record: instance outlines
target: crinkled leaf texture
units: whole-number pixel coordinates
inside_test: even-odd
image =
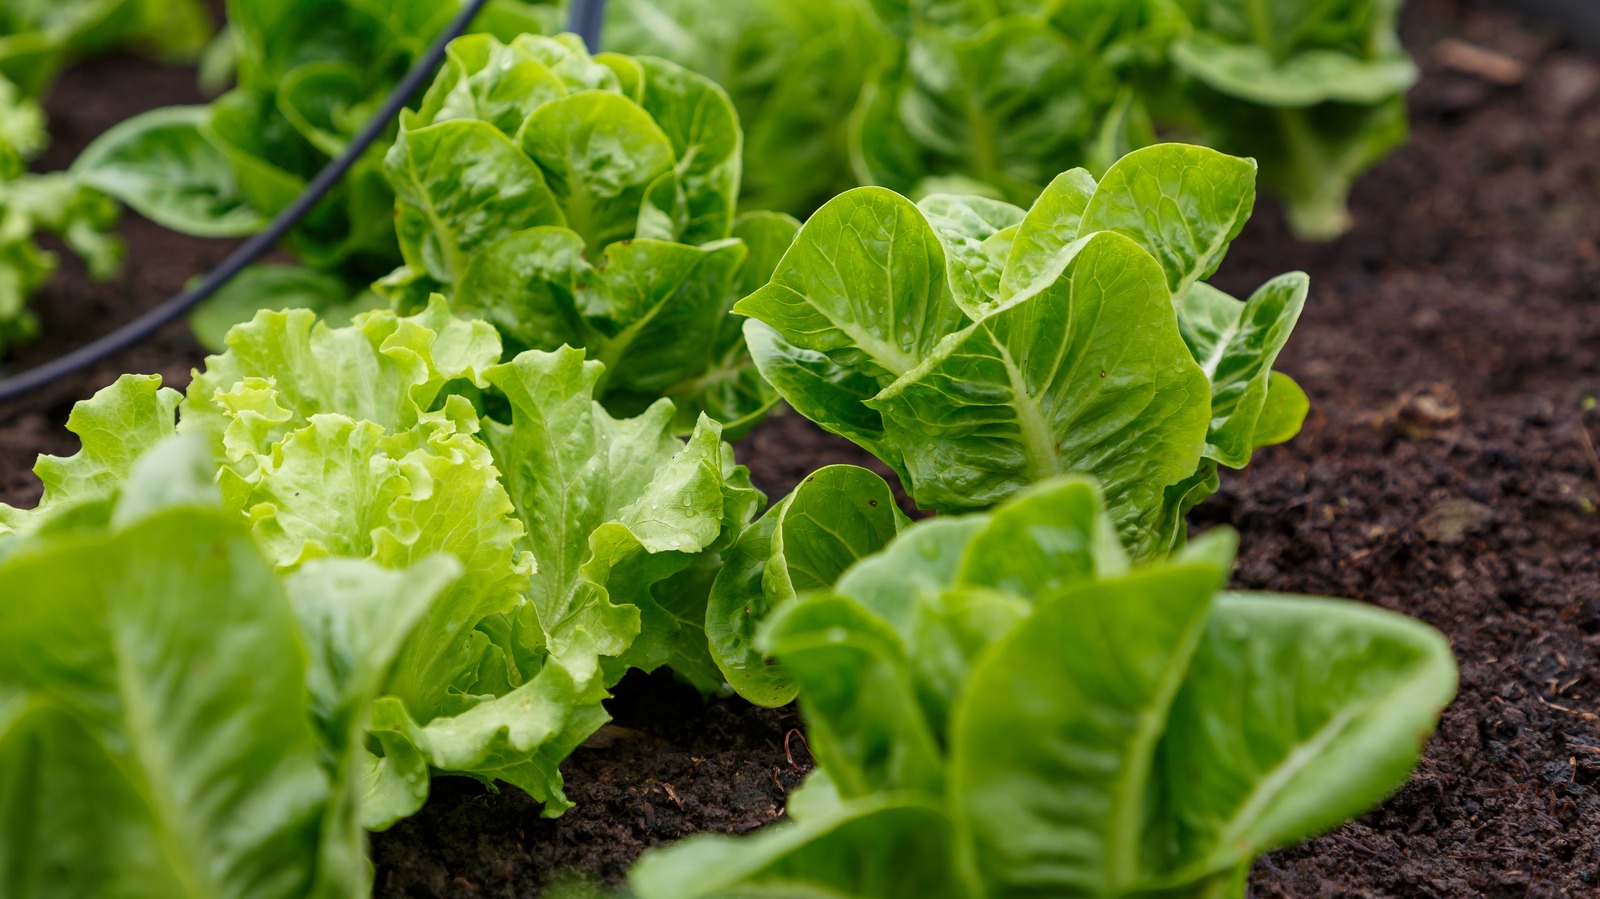
[[[499,339],[488,323],[453,318],[440,300],[416,316],[371,312],[344,328],[327,328],[310,311],[264,312],[229,333],[227,352],[210,358],[191,383],[178,430],[200,436],[198,466],[280,572],[295,575],[358,559],[398,572],[440,554],[456,560],[461,574],[422,606],[383,671],[362,767],[362,823],[381,828],[421,807],[431,773],[452,772],[517,784],[557,815],[567,807],[558,764],[605,721],[605,692],[628,668],[670,666],[708,693],[723,683],[705,645],[706,602],[722,556],[764,502],[710,420],[703,419],[687,443],[671,435],[672,405],[664,400],[634,419],[615,419],[593,400],[602,367],[575,350],[526,352],[501,365]],[[128,376],[76,409],[70,424],[85,446],[74,458],[41,460],[38,471],[48,487],[39,511],[0,510],[0,526],[26,534],[49,529],[55,519],[105,519],[104,502],[129,480],[140,453],[173,431],[178,395],[153,379]],[[503,422],[484,418],[469,396],[506,413]],[[0,555],[22,538],[0,536]],[[335,640],[325,649],[334,656],[348,649]]]
[[[508,353],[575,345],[606,366],[597,391],[614,414],[638,415],[663,395],[677,403],[676,431],[687,436],[702,411],[737,433],[759,420],[777,399],[755,373],[730,308],[736,299],[763,284],[799,226],[793,219],[764,212],[735,217],[742,138],[728,95],[710,81],[664,60],[606,54],[591,58],[576,38],[524,35],[508,44],[481,34],[452,42],[445,66],[385,159],[385,173],[397,196],[397,227],[406,264],[379,285],[403,307],[436,290],[449,294],[455,311],[488,320],[502,333]]]
[[[1212,897],[1243,894],[1245,872],[1257,854],[1327,829],[1373,805],[1404,781],[1456,685],[1454,660],[1442,635],[1417,622],[1361,604],[1338,600],[1217,592],[1232,565],[1232,534],[1203,536],[1167,561],[1132,566],[1093,482],[1068,476],[1035,485],[986,515],[936,519],[909,527],[881,553],[854,565],[832,590],[808,594],[782,607],[762,629],[757,644],[782,660],[797,686],[818,771],[790,800],[791,821],[749,837],[702,836],[646,855],[630,874],[631,887],[645,899],[759,895],[899,896]]]
[[[49,234],[81,258],[91,277],[102,282],[117,275],[125,249],[120,236],[110,233],[120,213],[113,201],[68,172],[40,174],[24,171],[24,154],[41,149],[44,137],[42,115],[35,126],[26,121],[17,122],[18,110],[5,108],[10,101],[5,91],[12,86],[0,77],[0,357],[11,347],[34,337],[38,320],[28,307],[29,298],[47,283],[58,267],[58,253],[41,247],[39,237]]]
[[[355,897],[368,894],[371,874],[356,808],[366,712],[418,614],[460,570],[456,562],[437,556],[401,572],[358,561],[318,562],[282,579],[256,547],[245,520],[220,508],[206,448],[197,440],[173,437],[137,462],[126,485],[83,503],[106,507],[100,516],[66,514],[74,501],[58,498],[49,526],[19,538],[0,565],[7,591],[0,604],[0,889],[7,896]]]
[[[673,666],[706,690],[715,689],[701,622],[717,551],[752,517],[760,500],[711,422],[703,422],[687,445],[671,435],[672,406],[664,401],[637,419],[614,420],[592,401],[602,368],[574,350],[524,353],[502,366],[498,338],[488,323],[453,318],[438,301],[416,317],[375,312],[344,329],[325,329],[307,312],[265,313],[229,334],[229,353],[212,358],[191,389],[182,427],[206,431],[228,462],[220,477],[228,503],[252,519],[258,539],[286,569],[323,556],[369,558],[391,568],[439,551],[461,560],[466,572],[427,613],[399,656],[373,720],[383,755],[369,760],[370,826],[383,826],[421,806],[429,769],[509,781],[545,803],[549,815],[567,808],[557,764],[607,718],[600,706],[607,684],[629,667]],[[452,384],[504,397],[511,421],[484,421],[466,397],[445,388]]]
[[[1247,219],[1254,200],[1254,163],[1186,145],[1159,145],[1124,156],[1099,182],[1082,169],[1058,176],[1029,211],[978,197],[934,196],[917,206],[887,190],[866,187],[841,196],[812,216],[766,286],[737,304],[759,369],[791,406],[823,427],[857,442],[895,469],[917,505],[945,512],[989,508],[1030,484],[1067,472],[1090,474],[1104,484],[1113,517],[1135,558],[1158,556],[1182,540],[1182,515],[1212,489],[1215,464],[1243,466],[1257,446],[1286,439],[1298,429],[1292,404],[1281,403],[1262,429],[1274,362],[1304,304],[1305,276],[1284,275],[1243,304],[1205,285]]]

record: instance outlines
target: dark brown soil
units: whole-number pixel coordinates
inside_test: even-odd
[[[57,276],[31,303],[41,319],[40,339],[17,348],[0,362],[0,374],[14,373],[49,360],[116,328],[184,288],[186,281],[216,265],[233,246],[232,242],[190,238],[168,232],[129,212],[118,229],[127,241],[127,262],[121,277],[106,285],[90,281],[80,261],[58,244],[50,244],[62,260]],[[0,501],[29,505],[38,498],[38,483],[28,474],[35,454],[75,452],[76,442],[61,426],[72,404],[125,372],[161,373],[169,385],[181,388],[204,354],[184,323],[167,327],[157,338],[74,377],[55,383],[30,399],[0,404]],[[68,71],[46,101],[53,144],[34,167],[39,170],[64,169],[95,136],[136,113],[159,106],[206,102],[196,87],[194,73],[127,55],[85,62]]]
[[[1256,897],[1583,897],[1600,893],[1600,461],[1589,444],[1599,433],[1600,334],[1600,58],[1480,0],[1411,0],[1404,35],[1426,72],[1412,99],[1415,141],[1360,184],[1354,202],[1360,224],[1349,237],[1323,248],[1293,243],[1270,206],[1252,224],[1218,280],[1238,292],[1291,267],[1314,275],[1313,301],[1281,365],[1306,387],[1315,409],[1304,433],[1289,446],[1265,452],[1195,516],[1197,528],[1228,524],[1242,531],[1239,586],[1357,597],[1425,619],[1450,636],[1461,664],[1461,689],[1413,782],[1381,809],[1332,834],[1260,861],[1251,884]],[[472,781],[439,780],[423,813],[373,840],[380,897],[526,897],[572,868],[615,883],[642,848],[699,830],[746,831],[772,820],[810,760],[792,714],[699,697],[666,677],[634,677],[619,688],[606,744],[579,750],[565,769],[576,809],[551,822],[515,790],[492,795]],[[90,287],[70,262],[43,302],[48,336],[17,361],[43,360],[158,301],[224,252],[214,244],[173,238],[129,217],[130,269],[122,286]],[[182,384],[201,352],[179,329],[162,340],[0,413],[0,501],[27,502],[38,492],[23,472],[36,451],[72,451],[61,425],[69,403],[125,370],[160,371]],[[120,59],[71,74],[52,100],[60,156],[118,118],[151,105],[188,99],[188,77]],[[772,420],[739,447],[763,489],[778,496],[819,465],[865,457],[792,416]],[[1443,67],[1435,47],[1451,36],[1506,54],[1527,69],[1522,83],[1504,88]]]

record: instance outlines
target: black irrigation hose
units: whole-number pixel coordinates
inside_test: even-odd
[[[580,36],[591,53],[599,52],[603,21],[606,4],[605,0],[573,0],[568,30]]]
[[[0,402],[6,402],[37,390],[56,380],[134,346],[178,318],[213,294],[279,242],[346,174],[435,71],[443,58],[447,43],[463,33],[489,0],[467,0],[459,13],[407,73],[383,105],[338,158],[329,163],[308,186],[303,194],[273,220],[267,229],[248,239],[200,282],[116,330],[56,359],[0,381]],[[576,0],[575,13],[596,4]]]

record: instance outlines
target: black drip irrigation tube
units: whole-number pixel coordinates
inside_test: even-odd
[[[466,0],[460,11],[401,80],[380,109],[347,146],[341,155],[324,167],[291,206],[282,211],[266,229],[252,236],[199,282],[114,331],[46,363],[0,381],[0,403],[16,399],[140,343],[211,296],[278,243],[348,173],[369,146],[378,139],[440,65],[448,43],[463,33],[489,0]],[[581,36],[591,51],[598,49],[605,0],[573,0],[569,29]]]

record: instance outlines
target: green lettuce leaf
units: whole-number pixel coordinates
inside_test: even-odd
[[[789,802],[792,821],[746,837],[699,837],[646,854],[630,875],[632,889],[647,899],[710,896],[1215,896],[1239,894],[1254,856],[1329,828],[1375,804],[1404,781],[1455,686],[1455,667],[1446,641],[1429,627],[1381,610],[1338,600],[1218,593],[1232,564],[1235,538],[1228,532],[1203,536],[1169,559],[1131,567],[1096,485],[1070,476],[1042,483],[986,514],[919,522],[827,589],[791,600],[767,620],[758,639],[792,672],[819,768]]]
[[[1066,165],[1089,162],[1099,141],[1128,150],[1154,140],[1142,115],[1113,116],[1124,90],[1099,56],[1085,52],[1048,22],[1030,15],[983,16],[974,10],[969,23],[938,23],[938,16],[923,9],[910,28],[901,60],[868,86],[856,114],[853,144],[857,178],[914,196],[935,192],[981,193],[1017,204],[1030,205],[1050,178]],[[1101,135],[1105,127],[1134,129],[1126,135]],[[1113,160],[1105,158],[1094,167],[1102,168]]]
[[[563,794],[559,763],[608,719],[601,703],[626,669],[669,666],[707,693],[723,684],[704,635],[707,600],[722,558],[764,502],[710,420],[703,418],[687,442],[672,436],[673,407],[664,399],[636,418],[615,419],[593,400],[603,367],[576,350],[524,353],[500,365],[501,345],[488,323],[454,318],[439,299],[417,316],[367,313],[346,328],[329,328],[307,310],[265,311],[229,332],[226,352],[209,358],[184,397],[178,429],[192,438],[197,451],[183,463],[220,489],[223,510],[240,523],[287,582],[335,580],[356,561],[382,572],[412,571],[436,556],[451,559],[458,572],[416,606],[314,610],[305,627],[328,668],[343,669],[368,646],[382,648],[386,658],[374,689],[371,741],[359,741],[360,822],[379,829],[420,808],[434,773],[459,773],[518,785],[557,815],[571,805]],[[178,393],[131,375],[77,408],[70,423],[85,447],[73,458],[40,460],[45,496],[38,510],[0,509],[6,556],[35,534],[106,523],[112,497],[136,509],[173,498],[146,492],[134,471],[154,443],[173,432]],[[382,629],[337,618],[348,613],[365,621],[382,612]],[[345,702],[323,688],[319,709]]]
[[[738,433],[756,423],[777,400],[756,375],[729,312],[734,300],[763,282],[799,226],[788,218],[764,213],[733,219],[742,137],[727,95],[708,80],[663,60],[606,54],[591,59],[576,38],[522,36],[508,44],[482,35],[459,39],[417,113],[407,115],[384,169],[396,192],[399,235],[406,263],[378,285],[403,309],[418,304],[433,290],[449,295],[455,311],[487,320],[504,336],[508,356],[527,349],[581,348],[606,368],[597,392],[613,414],[636,416],[664,395],[676,401],[678,434],[688,435],[703,412]]]
[[[882,56],[887,37],[863,0],[821,0],[800,4],[776,0],[751,0],[732,5],[700,0],[643,0],[609,5],[605,29],[607,46],[623,53],[664,58],[710,78],[727,90],[744,131],[742,200],[744,209],[772,209],[803,217],[842,188],[853,184],[849,158],[849,121],[862,87]]]
[[[1234,0],[1181,0],[1195,28],[1171,47],[1172,65],[1191,80],[1183,99],[1193,111],[1194,128],[1209,145],[1233,152],[1247,152],[1261,160],[1263,184],[1283,198],[1292,228],[1302,238],[1328,241],[1350,227],[1347,197],[1353,181],[1407,138],[1404,95],[1419,77],[1417,68],[1401,48],[1396,31],[1400,3],[1312,2],[1298,0],[1261,6]]]
[[[884,548],[907,523],[886,483],[879,476],[859,467],[839,465],[826,467],[808,476],[797,488],[747,529],[724,555],[723,565],[710,594],[705,622],[711,653],[725,680],[744,698],[761,706],[778,707],[794,700],[794,680],[754,645],[756,630],[773,610],[793,600],[801,591],[828,588],[855,562]]]
[[[933,196],[917,206],[882,188],[843,194],[811,218],[766,285],[734,308],[748,317],[746,337],[762,374],[798,412],[869,450],[895,469],[913,500],[927,509],[958,511],[990,508],[1029,484],[1069,471],[1093,475],[1103,484],[1122,538],[1136,558],[1152,558],[1183,540],[1182,516],[1210,491],[1215,461],[1241,468],[1256,447],[1292,437],[1303,414],[1281,375],[1277,410],[1261,429],[1277,357],[1304,303],[1304,275],[1277,278],[1244,305],[1205,285],[1246,221],[1254,199],[1254,163],[1195,146],[1159,145],[1128,154],[1097,181],[1083,169],[1057,176],[1029,211],[981,197]]]
[[[204,444],[166,441],[138,462],[110,523],[85,521],[29,536],[0,565],[8,590],[0,610],[0,831],[0,885],[7,895],[357,896],[370,890],[370,869],[356,807],[360,754],[368,709],[398,646],[417,621],[417,613],[456,574],[456,563],[438,557],[402,573],[351,561],[312,566],[282,582],[249,537],[247,522],[220,509],[207,471],[191,463],[207,458]]]

